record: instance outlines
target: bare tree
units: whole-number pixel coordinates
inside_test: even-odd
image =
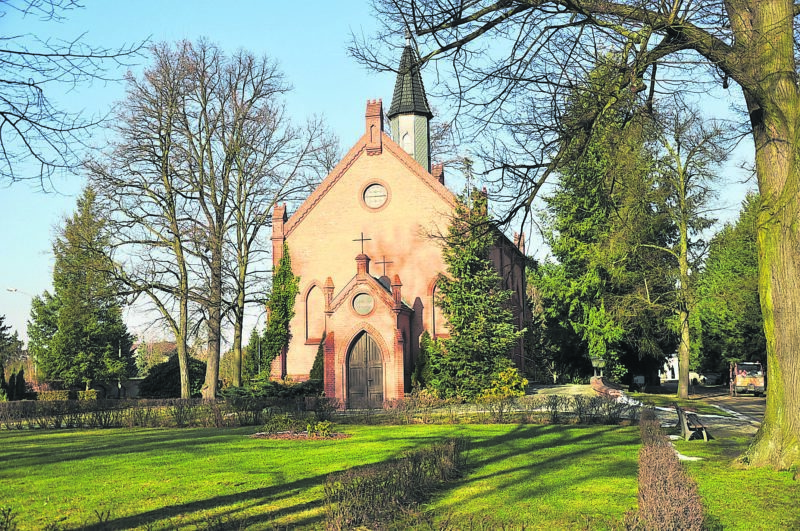
[[[457,98],[460,122],[494,134],[487,166],[497,174],[497,182],[515,191],[508,197],[512,210],[526,210],[549,174],[557,165],[563,133],[557,130],[566,95],[591,66],[595,58],[610,50],[624,58],[617,75],[598,96],[610,105],[624,93],[635,92],[653,101],[660,93],[684,91],[693,87],[701,93],[716,83],[727,89],[732,81],[740,86],[748,111],[739,126],[753,137],[758,188],[765,203],[759,214],[759,251],[760,291],[767,345],[767,367],[769,382],[765,420],[745,459],[751,464],[786,468],[800,464],[800,380],[794,376],[800,372],[800,331],[795,318],[800,312],[800,237],[797,220],[800,216],[800,137],[800,92],[797,81],[797,35],[795,20],[800,14],[800,4],[785,0],[711,0],[705,1],[605,0],[373,0],[379,19],[386,26],[378,39],[353,44],[356,56],[378,68],[388,68],[389,62],[370,45],[376,42],[397,43],[397,36],[408,29],[418,36],[422,60],[450,70],[451,83],[443,85],[443,92]],[[591,129],[598,116],[579,125]]]
[[[695,276],[702,266],[707,248],[702,238],[703,232],[714,224],[716,219],[709,217],[714,208],[712,202],[716,195],[714,184],[719,181],[718,169],[728,156],[732,145],[722,124],[713,122],[705,124],[699,119],[698,110],[679,104],[670,110],[659,115],[655,128],[661,153],[657,162],[656,179],[666,198],[666,211],[677,230],[677,243],[671,248],[658,247],[673,257],[678,266],[676,308],[679,342],[678,347],[679,377],[678,394],[679,398],[688,398],[689,387],[690,352],[692,344],[690,317],[694,312],[695,306],[694,290]]]
[[[41,189],[48,189],[50,180],[57,172],[73,170],[79,166],[83,156],[80,152],[92,128],[103,120],[100,116],[88,116],[66,110],[53,101],[53,92],[59,87],[66,91],[97,80],[108,81],[114,79],[114,71],[129,64],[138,57],[144,42],[112,48],[91,45],[84,42],[85,33],[67,41],[42,38],[29,32],[0,36],[0,182],[11,183],[22,180],[38,179]],[[77,0],[3,0],[0,4],[0,19],[16,17],[24,20],[34,18],[55,23],[62,21],[71,10],[83,7]]]
[[[153,48],[154,64],[139,80],[129,74],[127,99],[119,105],[115,125],[117,140],[100,159],[91,159],[86,164],[90,180],[97,191],[108,215],[112,252],[110,258],[116,276],[132,296],[146,294],[175,338],[181,378],[181,398],[190,398],[188,373],[188,341],[190,333],[190,304],[197,287],[191,275],[193,260],[191,249],[197,216],[197,194],[188,177],[189,167],[181,151],[180,114],[188,71],[185,63],[178,61],[178,55],[162,45]]]
[[[227,275],[231,282],[230,318],[234,326],[232,351],[233,361],[232,382],[234,386],[241,386],[243,333],[246,304],[256,303],[263,307],[266,302],[266,275],[271,271],[271,243],[263,238],[263,229],[271,225],[273,208],[282,201],[293,202],[305,196],[332,168],[338,157],[338,142],[327,130],[323,122],[318,119],[309,120],[304,127],[293,127],[286,116],[284,107],[276,103],[263,109],[268,119],[251,121],[244,134],[248,139],[236,155],[234,182],[235,193],[231,196],[232,224],[227,241],[227,255],[236,258],[229,263]]]
[[[253,268],[271,248],[257,237],[270,220],[273,206],[309,189],[309,182],[318,182],[320,169],[331,157],[332,142],[321,121],[312,119],[304,128],[291,126],[280,99],[289,88],[273,61],[242,52],[229,56],[205,40],[153,47],[155,65],[139,80],[131,79],[129,93],[117,126],[120,139],[104,164],[94,162],[88,165],[93,176],[104,188],[110,215],[117,221],[118,254],[128,262],[117,267],[132,291],[148,294],[182,343],[197,333],[205,338],[207,371],[203,391],[204,398],[216,397],[225,316],[230,314],[234,332],[234,384],[241,384],[241,338],[246,306],[266,299],[266,271]],[[124,157],[130,151],[139,157],[133,165]],[[187,317],[176,320],[172,316],[176,309]]]

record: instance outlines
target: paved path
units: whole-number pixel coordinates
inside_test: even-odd
[[[728,388],[724,386],[692,386],[690,399],[697,400],[720,408],[727,413],[734,416],[730,417],[704,415],[700,415],[702,422],[707,425],[712,436],[722,437],[740,434],[755,434],[759,427],[765,412],[766,398],[747,395],[731,397],[728,392]],[[668,411],[658,417],[669,421],[674,417],[677,422],[677,416],[673,411],[671,417],[667,416]]]

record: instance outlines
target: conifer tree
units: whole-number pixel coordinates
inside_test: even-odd
[[[323,335],[320,341],[313,365],[309,375],[309,378],[313,380],[324,380],[324,349],[326,333],[327,332],[323,332]]]
[[[298,293],[299,277],[293,275],[288,245],[284,243],[282,256],[274,273],[272,291],[267,307],[269,316],[266,329],[262,343],[262,373],[269,374],[269,367],[272,362],[289,343],[290,337],[289,323],[294,315],[294,309],[295,299]]]
[[[68,385],[84,385],[87,391],[94,380],[125,378],[134,372],[134,366],[130,351],[132,340],[122,319],[122,309],[113,280],[107,269],[105,221],[101,215],[94,191],[88,187],[78,200],[76,212],[66,220],[53,245],[55,263],[53,275],[54,295],[44,294],[42,298],[34,299],[29,327],[33,352],[43,374],[49,379],[61,380]]]
[[[508,356],[524,332],[516,330],[509,304],[513,292],[502,288],[502,280],[489,258],[496,233],[488,217],[486,194],[473,190],[458,199],[450,226],[444,242],[443,257],[447,267],[447,274],[440,276],[437,288],[439,295],[437,302],[448,322],[450,337],[436,342],[436,348],[429,352],[432,376],[429,385],[445,397],[473,398],[491,385],[496,358]]]
[[[255,326],[251,332],[248,343],[244,350],[244,354],[242,362],[242,378],[243,382],[256,377],[259,373],[261,362],[260,358],[261,354],[261,338]]]

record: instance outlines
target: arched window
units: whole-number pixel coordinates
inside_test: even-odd
[[[409,154],[413,156],[414,154],[414,149],[412,136],[407,132],[402,135],[401,144],[401,148]]]
[[[315,285],[307,292],[305,303],[306,340],[310,342],[319,342],[323,335],[325,328],[325,308],[324,295],[319,287]]]

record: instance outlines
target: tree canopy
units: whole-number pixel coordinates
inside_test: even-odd
[[[54,100],[54,87],[62,87],[67,91],[96,80],[108,81],[114,78],[114,70],[126,67],[137,57],[144,43],[137,43],[115,47],[98,46],[85,42],[84,35],[75,35],[73,39],[64,41],[15,30],[13,33],[6,31],[2,39],[3,45],[0,51],[0,170],[0,182],[38,179],[43,189],[49,189],[49,180],[56,172],[72,170],[80,166],[82,155],[79,150],[84,144],[91,129],[102,121],[103,116],[89,116],[68,110]],[[75,0],[5,0],[0,5],[0,19],[17,17],[23,20],[37,19],[57,24],[69,16],[69,11],[83,7]]]
[[[29,331],[32,352],[42,374],[49,380],[59,380],[70,386],[82,384],[88,389],[94,381],[124,378],[133,375],[134,369],[131,353],[132,340],[122,319],[122,310],[115,283],[107,267],[107,239],[105,220],[100,216],[94,191],[87,187],[77,202],[76,213],[64,220],[64,225],[52,245],[56,259],[53,273],[54,295],[45,294],[34,300]]]

